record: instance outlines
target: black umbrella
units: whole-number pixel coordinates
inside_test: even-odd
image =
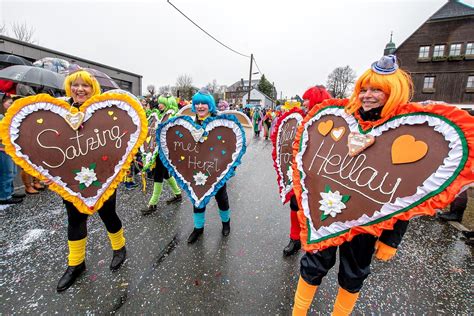
[[[20,83],[37,86],[42,86],[51,88],[55,89],[59,89],[63,90],[64,76],[46,69],[32,66],[19,65],[15,65],[0,70],[0,79],[5,79]]]
[[[22,57],[10,54],[0,54],[0,63],[11,65],[26,65],[31,66],[32,64],[33,63],[29,61]]]

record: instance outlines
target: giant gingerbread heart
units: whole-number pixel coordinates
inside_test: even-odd
[[[285,203],[290,199],[293,194],[292,167],[293,157],[293,142],[295,138],[298,125],[303,119],[304,114],[302,110],[297,108],[295,108],[290,111],[285,113],[279,117],[275,125],[275,127],[271,137],[273,145],[272,157],[274,162],[274,167],[277,173],[277,180],[279,188],[281,203]]]
[[[90,214],[96,212],[113,193],[122,179],[139,147],[146,137],[147,123],[143,109],[139,103],[129,96],[122,94],[109,94],[96,96],[90,99],[81,106],[79,111],[64,101],[43,94],[18,100],[9,109],[0,127],[0,134],[6,150],[16,163],[28,173],[38,178],[52,180],[50,188],[66,200],[72,202],[81,213]],[[79,127],[76,118],[78,113],[83,113],[84,117]]]
[[[297,198],[303,211],[298,215],[304,227],[302,234],[303,245],[307,251],[318,250],[341,244],[361,233],[380,235],[383,229],[393,229],[393,224],[399,219],[407,220],[416,215],[424,214],[433,215],[436,209],[446,206],[464,186],[474,181],[471,167],[474,154],[474,119],[465,112],[449,106],[435,105],[427,107],[421,107],[415,104],[405,105],[399,113],[386,121],[364,130],[359,124],[357,117],[347,114],[342,107],[346,101],[329,100],[321,107],[314,109],[306,116],[299,129],[296,139],[294,149],[296,167],[293,176]],[[350,133],[358,133],[373,136],[376,141],[355,156],[349,155],[348,138]],[[414,159],[392,162],[392,156],[399,154],[399,150],[412,151],[414,142],[427,145],[427,152],[420,151]],[[343,128],[348,131],[339,138],[330,137],[331,132],[324,135],[319,132],[318,124],[333,121],[333,130]]]
[[[160,148],[159,154],[163,163],[190,197],[194,205],[199,208],[204,207],[209,201],[234,173],[235,167],[240,164],[241,159],[246,150],[245,135],[243,128],[233,115],[219,115],[214,117],[210,117],[203,121],[202,125],[196,124],[192,118],[186,116],[173,118],[162,124],[157,131],[157,138]]]

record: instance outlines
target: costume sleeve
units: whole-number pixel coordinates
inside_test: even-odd
[[[407,229],[409,221],[399,220],[395,223],[393,230],[384,230],[379,238],[379,241],[389,246],[394,248],[398,248]]]

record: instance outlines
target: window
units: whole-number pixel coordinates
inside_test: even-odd
[[[444,55],[444,51],[445,45],[436,45],[434,48],[433,57],[443,57]]]
[[[451,44],[450,49],[449,56],[460,56],[461,54],[461,44]]]
[[[419,51],[419,55],[418,58],[427,58],[429,57],[430,47],[431,46],[421,46]]]
[[[427,76],[424,78],[423,91],[424,92],[433,92],[434,90],[434,85],[435,77],[433,76]]]
[[[472,75],[468,76],[468,78],[466,88],[470,89],[474,89],[474,75]]]
[[[471,43],[467,43],[466,50],[465,56],[466,55],[474,55],[474,43],[470,42]]]

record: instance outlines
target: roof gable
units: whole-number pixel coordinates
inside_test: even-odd
[[[470,6],[460,2],[457,0],[450,0],[442,7],[429,18],[429,21],[436,20],[453,18],[474,15],[474,8]]]

